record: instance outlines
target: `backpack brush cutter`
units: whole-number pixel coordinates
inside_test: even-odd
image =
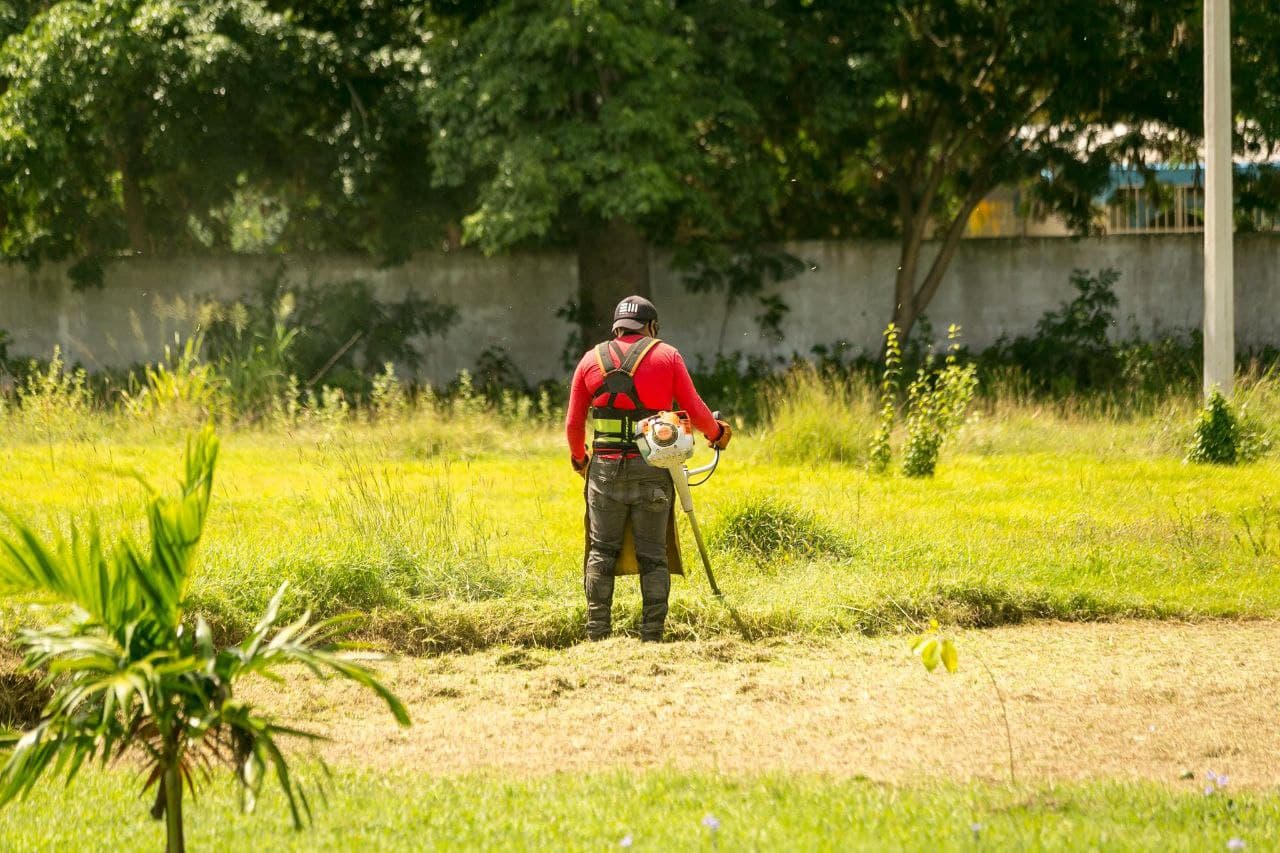
[[[726,607],[744,639],[752,639],[750,632],[738,613],[728,601],[717,584],[693,506],[691,487],[705,484],[714,473],[720,461],[720,449],[715,449],[714,459],[706,465],[690,470],[684,465],[694,454],[695,438],[691,422],[684,411],[658,413],[636,424],[636,444],[645,462],[651,466],[666,469],[670,474],[682,508],[688,518],[697,548],[712,592]],[[699,480],[691,483],[691,478],[699,476]]]

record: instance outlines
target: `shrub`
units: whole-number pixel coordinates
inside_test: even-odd
[[[84,428],[93,407],[93,397],[88,385],[87,375],[83,368],[68,369],[63,360],[60,347],[56,346],[47,366],[43,368],[35,361],[30,362],[25,380],[17,392],[19,407],[17,415],[21,423],[39,433],[47,440],[73,433]]]
[[[474,378],[475,389],[491,403],[501,402],[504,397],[526,397],[530,395],[531,388],[524,374],[508,351],[501,346],[494,346],[485,349],[477,358],[475,369],[471,374]]]
[[[949,351],[943,369],[934,371],[932,354],[927,358],[908,389],[907,439],[903,467],[904,475],[915,477],[933,476],[941,448],[962,422],[977,387],[977,369],[975,364],[960,365],[957,355],[959,328],[953,324],[948,331]]]
[[[123,402],[125,410],[134,417],[147,419],[155,423],[198,425],[222,414],[227,407],[224,400],[225,384],[211,365],[201,359],[202,335],[198,334],[187,339],[176,354],[168,345],[165,349],[165,359],[159,364],[147,366],[144,370],[142,388],[125,395]]]
[[[735,352],[731,354],[718,354],[710,367],[701,358],[692,372],[695,384],[704,399],[715,402],[716,406],[740,419],[751,422],[757,421],[761,417],[763,397],[762,389],[768,386],[781,364],[764,357]]]
[[[1038,322],[1034,337],[1021,336],[1010,343],[1001,341],[987,355],[988,360],[1019,365],[1032,377],[1038,391],[1064,396],[1076,392],[1114,385],[1120,375],[1120,360],[1107,335],[1115,325],[1114,309],[1119,305],[1113,289],[1120,276],[1116,270],[1107,268],[1092,276],[1087,270],[1074,270],[1069,281],[1077,294],[1071,301],[1062,303],[1056,311],[1046,312]]]
[[[736,551],[763,560],[791,557],[811,557],[821,555],[839,557],[848,556],[851,550],[847,542],[810,512],[767,496],[753,496],[742,500],[729,508],[712,535],[711,540],[719,549]]]
[[[1229,465],[1236,463],[1252,461],[1262,455],[1269,445],[1260,428],[1233,410],[1232,404],[1216,389],[1210,396],[1198,415],[1191,444],[1186,459],[1191,463]]]
[[[253,298],[243,301],[213,304],[207,339],[212,360],[253,368],[271,379],[267,391],[253,395],[252,403],[260,413],[264,408],[261,398],[273,390],[278,395],[290,374],[300,377],[304,389],[325,385],[341,389],[352,402],[366,399],[371,390],[373,372],[390,362],[412,370],[420,366],[423,357],[413,342],[419,338],[442,334],[457,321],[457,308],[410,294],[397,302],[380,301],[369,284],[360,280],[290,288],[279,273],[262,284]]]
[[[287,393],[295,384],[292,380],[293,352],[299,330],[288,325],[294,310],[294,300],[285,293],[273,304],[269,313],[251,308],[240,302],[207,307],[209,357],[224,380],[236,415],[253,420],[260,420],[275,414]]]
[[[404,388],[396,375],[394,366],[390,361],[384,364],[383,372],[373,378],[369,399],[368,414],[371,419],[384,420],[402,418],[409,409],[409,400]]]

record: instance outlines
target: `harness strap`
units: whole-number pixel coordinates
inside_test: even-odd
[[[591,392],[593,401],[603,395],[607,395],[602,405],[592,405],[594,433],[593,446],[598,449],[619,450],[630,450],[635,448],[634,424],[657,412],[642,407],[634,381],[634,374],[643,360],[660,341],[655,338],[644,337],[634,342],[624,351],[616,340],[599,344],[595,349],[595,355],[603,376],[600,386]],[[625,397],[633,407],[628,409],[616,406],[619,397]]]
[[[626,372],[629,376],[633,376],[640,363],[656,345],[662,342],[656,338],[642,338],[632,344],[626,353],[625,358],[621,359],[618,369]]]

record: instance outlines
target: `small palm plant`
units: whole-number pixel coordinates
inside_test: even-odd
[[[0,773],[0,806],[30,792],[45,772],[65,773],[68,783],[87,761],[109,762],[129,754],[142,763],[145,790],[157,789],[152,815],[166,822],[167,852],[184,851],[183,788],[194,794],[197,778],[207,780],[218,765],[231,768],[239,782],[242,809],[251,811],[267,771],[273,771],[299,829],[311,815],[306,793],[292,776],[280,742],[283,737],[317,738],[312,734],[283,726],[236,697],[234,688],[248,675],[276,678],[281,665],[300,664],[315,675],[349,678],[376,691],[402,726],[410,723],[404,706],[368,669],[339,655],[335,640],[348,621],[344,617],[309,625],[309,614],[282,628],[275,627],[285,587],[277,591],[260,623],[242,643],[218,650],[205,620],[185,615],[183,605],[193,559],[207,516],[219,443],[210,427],[188,442],[183,488],[177,497],[152,496],[147,510],[152,548],[147,555],[126,537],[107,548],[95,523],[83,531],[72,524],[70,537],[46,546],[29,526],[11,517],[13,535],[0,537],[0,591],[33,593],[72,605],[72,617],[48,627],[20,633],[26,670],[43,672],[52,695],[33,729],[7,737],[8,757]]]

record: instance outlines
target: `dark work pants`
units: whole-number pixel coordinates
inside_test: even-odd
[[[587,632],[590,639],[602,639],[610,634],[615,565],[622,546],[625,523],[630,518],[635,542],[643,607],[641,629],[642,640],[660,641],[669,606],[670,576],[666,553],[667,528],[673,497],[673,484],[669,471],[649,466],[640,458],[601,459],[592,457],[586,487],[588,547],[584,570],[584,581],[587,603]]]

